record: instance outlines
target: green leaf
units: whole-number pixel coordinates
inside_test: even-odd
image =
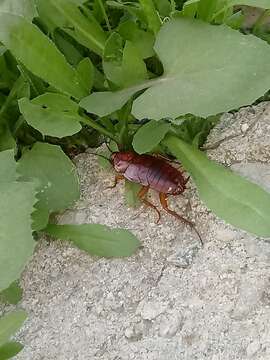
[[[64,19],[68,22],[70,29],[63,28],[68,34],[75,38],[78,42],[87,47],[91,50],[95,52],[99,55],[102,55],[104,50],[106,38],[106,34],[103,30],[101,26],[98,24],[93,16],[86,18],[82,13],[76,5],[70,1],[62,0],[46,0],[54,7],[55,11],[62,15]]]
[[[115,1],[107,0],[106,3],[107,6],[114,9],[121,10],[131,15],[132,18],[137,19],[142,23],[147,23],[147,19],[144,13],[142,8],[136,3],[135,2],[121,3],[117,1]]]
[[[27,20],[32,21],[32,19],[38,15],[37,12],[34,0],[0,0],[0,12],[9,13],[16,15],[24,16]]]
[[[79,108],[77,104],[68,98],[67,96],[55,93],[46,93],[30,101],[26,98],[19,100],[19,106],[20,110],[28,124],[30,125],[39,131],[44,135],[61,138],[66,136],[70,136],[80,131],[82,127],[81,128],[80,122],[81,118],[78,113]]]
[[[90,113],[94,113],[101,117],[103,117],[121,108],[129,99],[134,93],[140,89],[140,86],[131,88],[115,92],[96,92],[81,100],[79,105]]]
[[[154,46],[154,37],[152,33],[142,30],[138,27],[134,21],[129,20],[124,22],[119,25],[118,30],[119,34],[121,35],[123,39],[128,40],[136,47],[140,54],[140,55],[143,59],[148,58],[154,55],[153,44]]]
[[[227,1],[226,1],[223,7],[219,8],[215,14],[213,14],[212,20],[215,19],[217,19],[220,14],[224,13],[230,8],[231,8],[236,5],[244,5],[253,7],[257,7],[266,9],[270,9],[270,4],[269,0],[229,0]]]
[[[0,295],[0,302],[8,304],[12,304],[16,305],[17,303],[21,301],[22,297],[22,290],[20,286],[18,281],[15,281],[6,289],[1,292]]]
[[[16,144],[15,140],[12,135],[7,123],[5,122],[4,122],[0,124],[0,151],[4,151],[6,150],[15,148]],[[1,119],[0,121],[1,123]]]
[[[235,174],[231,171],[218,164],[213,161],[208,160],[205,154],[189,145],[181,140],[173,136],[167,136],[163,142],[170,150],[181,162],[185,168],[192,176],[196,184],[200,197],[205,203],[208,208],[212,210],[215,214],[229,223],[239,228],[250,232],[259,236],[266,237],[270,237],[270,194],[257,185]]]
[[[0,291],[6,289],[14,281],[18,279],[26,263],[32,255],[35,245],[35,243],[32,237],[31,220],[31,214],[33,211],[33,207],[36,201],[35,194],[34,184],[30,183],[26,183],[10,182],[6,183],[2,182],[0,185],[0,196],[1,200],[0,215],[1,222],[0,225]]]
[[[214,12],[215,12],[218,1],[216,0],[200,0],[198,4],[197,14],[198,18],[208,22],[210,21]]]
[[[159,14],[163,17],[169,17],[173,7],[172,3],[174,3],[167,0],[154,0],[154,3],[157,9]]]
[[[25,321],[27,317],[27,315],[25,311],[19,310],[18,311],[14,311],[5,315],[0,318],[0,345],[2,345],[8,341],[21,327]]]
[[[155,8],[154,2],[151,0],[139,0],[139,1],[141,5],[148,22],[148,26],[150,30],[152,30],[154,34],[157,34],[161,26],[161,20]]]
[[[11,182],[16,180],[18,176],[16,172],[16,162],[14,158],[14,150],[8,150],[0,152],[0,183],[3,182]]]
[[[81,60],[77,67],[77,71],[79,75],[81,82],[85,88],[89,95],[93,86],[95,73],[93,64],[92,63],[90,59],[91,58],[85,58]]]
[[[39,231],[45,228],[47,225],[49,221],[50,211],[42,201],[40,201],[36,204],[35,204],[33,213],[32,214],[32,230],[35,231]]]
[[[138,193],[140,189],[141,185],[136,183],[131,182],[127,180],[125,180],[125,201],[127,206],[135,207],[136,206],[140,204],[140,201],[138,197]]]
[[[79,99],[87,95],[80,83],[77,72],[67,62],[65,58],[54,45],[37,27],[26,20],[23,17],[10,14],[0,13],[0,41],[11,51],[18,61],[22,62],[29,70],[59,90],[78,99]]]
[[[6,52],[6,48],[5,47],[0,45],[0,56],[1,56]]]
[[[225,7],[230,7],[236,5],[245,5],[255,7],[265,8],[266,9],[270,9],[270,1],[268,0],[229,0],[227,6]]]
[[[146,66],[138,51],[134,45],[130,41],[126,41],[123,53],[122,67],[123,71],[123,82],[121,86],[126,87],[137,84],[144,80],[148,78]]]
[[[214,26],[195,20],[180,18],[169,22],[163,26],[157,37],[155,49],[164,66],[164,73],[162,77],[152,82],[153,86],[146,91],[134,101],[132,113],[137,119],[148,118],[157,119],[164,118],[175,118],[180,115],[189,113],[203,117],[237,108],[252,103],[269,89],[270,77],[270,63],[268,59],[270,55],[270,49],[267,43],[255,37],[244,35],[223,25],[219,26]]]
[[[0,359],[3,360],[9,359],[14,357],[17,354],[23,349],[23,347],[20,343],[16,342],[8,342],[1,346],[0,347]]]
[[[197,12],[198,4],[200,0],[189,0],[184,3],[182,12],[185,17],[187,17],[194,18]]]
[[[122,71],[122,64],[123,40],[121,36],[117,33],[113,32],[107,40],[105,46],[103,57],[103,69],[107,79],[116,84],[121,86],[123,76]]]
[[[59,50],[65,55],[65,57],[70,64],[74,66],[77,66],[78,64],[83,58],[82,54],[80,52],[75,46],[69,37],[59,29],[58,29],[54,31],[54,41]]]
[[[170,129],[171,125],[165,122],[160,122],[153,120],[143,125],[136,133],[133,139],[133,143],[132,144],[135,151],[139,154],[147,153],[154,149],[160,142],[166,134]]]
[[[72,242],[81,249],[94,255],[106,257],[124,257],[132,255],[139,246],[140,244],[135,236],[127,230],[123,229],[111,229],[107,226],[96,224],[85,224],[81,225],[49,225],[45,230],[47,234],[64,240],[68,240]]]
[[[50,1],[46,0],[36,0],[37,8],[39,16],[42,21],[47,27],[49,32],[52,34],[56,28],[61,28],[66,27],[70,24],[69,23],[62,14],[57,11],[55,11],[55,7],[54,6]]]
[[[247,36],[225,26],[213,26],[194,19],[179,18],[171,21],[163,26],[157,37],[155,49],[164,66],[164,74],[160,77],[119,91],[94,93],[81,101],[81,106],[87,110],[100,116],[105,116],[121,108],[131,96],[140,90],[148,88],[145,92],[136,99],[133,104],[132,113],[137,119],[149,118],[158,120],[162,118],[175,118],[188,113],[203,117],[228,111],[252,103],[269,89],[270,77],[270,64],[267,60],[270,55],[270,49],[267,43],[251,35]],[[246,59],[243,64],[243,55]]]
[[[126,41],[125,45],[123,50],[123,40],[121,36],[116,33],[112,33],[106,43],[103,60],[103,66],[104,72],[107,78],[114,83],[120,87],[126,87],[132,85],[137,84],[144,80],[148,78],[146,66],[141,56],[139,51],[130,41]]]
[[[18,68],[21,73],[22,77],[27,84],[28,85],[29,84],[32,91],[31,94],[34,97],[38,96],[42,94],[46,91],[45,83],[40,78],[36,76],[27,69],[24,65],[20,64],[21,65],[17,65]],[[17,96],[18,99],[25,97],[29,98],[31,96],[24,94],[26,95]],[[23,92],[20,88],[20,94],[24,93]]]
[[[39,182],[39,191],[38,198],[42,204],[42,208],[46,208],[51,212],[63,210],[72,205],[79,197],[79,184],[75,166],[71,161],[58,146],[45,143],[35,143],[31,150],[25,152],[19,161],[18,166],[18,172],[22,175],[24,180],[28,180],[37,179]]]

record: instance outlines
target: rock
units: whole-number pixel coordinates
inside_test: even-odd
[[[180,330],[183,325],[183,317],[180,313],[176,312],[174,313],[173,313],[160,323],[159,334],[161,337],[172,337]]]
[[[165,312],[166,308],[167,308],[168,304],[156,301],[150,301],[139,305],[137,312],[138,313],[140,313],[141,317],[145,320],[152,320],[154,319],[164,312]]]

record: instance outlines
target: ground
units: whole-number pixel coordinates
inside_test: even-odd
[[[160,225],[155,224],[156,214],[151,210],[126,208],[123,198],[123,183],[111,191],[105,188],[113,182],[113,175],[99,167],[94,156],[86,153],[78,156],[76,161],[81,179],[82,197],[75,207],[60,216],[60,223],[102,223],[114,227],[126,227],[137,235],[143,245],[135,255],[126,259],[98,259],[60,242],[43,239],[22,278],[24,297],[19,306],[29,312],[29,319],[17,337],[26,347],[15,359],[20,360],[199,360],[270,359],[270,243],[232,227],[214,216],[199,200],[192,182],[185,195],[186,199],[190,199],[192,211],[184,198],[176,197],[170,200],[172,207],[195,221],[204,241],[205,245],[201,248],[195,233],[189,228],[164,213]],[[213,130],[208,143],[210,157],[259,183],[270,190],[270,104],[262,103],[255,107],[247,107],[234,114],[225,114],[219,126]],[[157,202],[156,194],[152,194],[153,200]]]

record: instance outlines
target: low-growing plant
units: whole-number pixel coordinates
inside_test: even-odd
[[[0,5],[0,184],[1,201],[0,216],[0,291],[18,296],[19,291],[15,284],[36,246],[33,234],[46,233],[71,242],[89,253],[101,256],[130,256],[139,245],[139,241],[128,230],[114,229],[98,224],[72,225],[53,225],[52,215],[69,207],[80,197],[79,184],[76,169],[69,157],[89,147],[96,147],[109,140],[120,149],[134,149],[138,154],[158,152],[176,157],[192,176],[201,198],[208,208],[227,222],[259,236],[270,237],[270,195],[259,187],[210,160],[200,149],[222,113],[253,103],[270,89],[270,52],[265,17],[269,15],[270,0],[141,0],[129,2],[118,0],[1,0]],[[244,19],[243,13],[235,5],[258,6],[265,10],[249,33],[242,26]],[[128,203],[134,203],[136,187],[127,182],[126,189]]]

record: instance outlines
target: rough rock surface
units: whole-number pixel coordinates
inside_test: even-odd
[[[200,360],[270,359],[270,243],[227,225],[209,212],[199,200],[192,184],[184,196],[191,201],[191,211],[184,198],[178,197],[171,200],[171,205],[195,221],[205,242],[204,248],[200,248],[196,235],[187,227],[165,214],[159,226],[155,224],[155,214],[151,210],[131,209],[124,205],[122,184],[111,190],[104,189],[112,182],[113,175],[99,168],[94,157],[86,153],[78,156],[76,160],[81,178],[82,197],[75,208],[69,210],[61,216],[61,222],[66,223],[100,222],[114,227],[127,227],[140,238],[143,246],[135,255],[127,259],[101,259],[90,256],[62,243],[45,239],[41,242],[32,261],[23,275],[24,298],[20,306],[28,311],[29,319],[17,338],[25,344],[25,349],[17,356],[17,360]],[[226,114],[210,136],[208,146],[215,145],[216,149],[208,150],[209,156],[270,189],[270,104],[263,103],[255,107],[247,107],[234,114]],[[218,147],[216,142],[226,138]],[[153,193],[153,202],[157,200]]]

